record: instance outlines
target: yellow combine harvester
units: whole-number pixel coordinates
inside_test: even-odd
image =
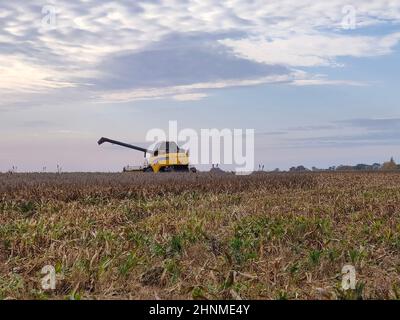
[[[98,142],[99,146],[100,145],[107,142],[113,144],[128,148],[139,151],[144,153],[145,157],[148,153],[150,156],[145,167],[139,170],[146,172],[190,172],[196,172],[196,168],[189,168],[189,157],[188,152],[184,150],[179,148],[175,142],[162,142],[157,144],[153,151],[148,150],[144,148],[138,147],[133,145],[102,137]]]

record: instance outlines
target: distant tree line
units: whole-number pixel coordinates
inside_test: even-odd
[[[365,164],[358,164],[354,166],[347,165],[333,166],[326,169],[321,169],[314,167],[310,169],[302,165],[296,167],[292,167],[288,170],[291,172],[303,172],[312,171],[316,172],[329,171],[380,171],[378,170],[385,171],[395,171],[400,170],[400,165],[396,164],[396,163],[392,157],[389,161],[382,164],[378,163],[375,163],[371,165]]]

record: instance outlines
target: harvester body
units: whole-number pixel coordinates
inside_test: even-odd
[[[102,137],[98,142],[99,146],[104,143],[109,143],[136,150],[144,153],[145,157],[148,153],[150,156],[147,161],[147,165],[145,165],[140,171],[149,172],[182,172],[195,171],[195,169],[189,169],[189,157],[188,152],[184,150],[179,148],[175,142],[162,142],[157,144],[154,150],[150,150],[122,142]]]

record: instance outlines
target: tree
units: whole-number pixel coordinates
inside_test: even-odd
[[[301,165],[297,167],[291,167],[289,171],[294,172],[302,172],[309,171],[309,169],[308,169],[302,165]]]

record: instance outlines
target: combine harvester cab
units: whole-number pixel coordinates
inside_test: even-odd
[[[128,170],[133,167],[124,167],[124,172],[140,171],[147,172],[156,172],[154,173],[163,172],[196,172],[195,168],[189,166],[189,158],[188,151],[179,148],[175,142],[162,142],[157,144],[153,151],[143,148],[122,142],[102,137],[98,142],[98,144],[109,143],[132,149],[138,151],[143,152],[145,157],[149,154],[148,164],[141,168]]]

